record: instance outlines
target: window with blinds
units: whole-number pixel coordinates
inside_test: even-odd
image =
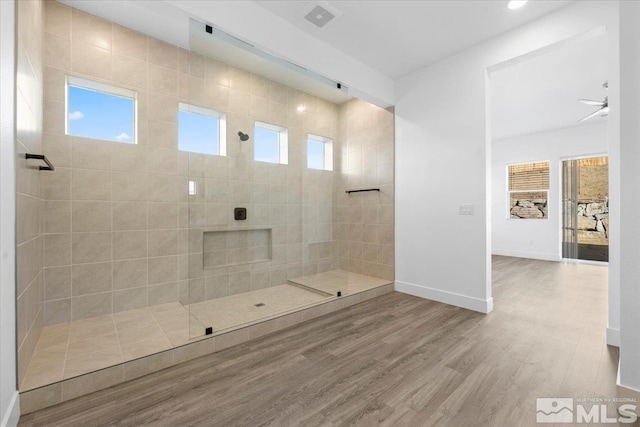
[[[508,181],[508,191],[509,207],[508,218],[515,219],[546,219],[548,215],[549,168],[549,161],[507,165]]]

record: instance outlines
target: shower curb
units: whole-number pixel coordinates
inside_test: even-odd
[[[206,355],[270,334],[383,295],[394,291],[394,282],[349,295],[335,298],[311,307],[221,334],[211,336],[171,349],[72,378],[20,393],[20,413],[23,415],[121,384]]]

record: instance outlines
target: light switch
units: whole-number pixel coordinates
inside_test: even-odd
[[[466,204],[464,205],[459,205],[459,211],[458,215],[473,215],[474,213],[474,205],[470,204],[471,205]]]

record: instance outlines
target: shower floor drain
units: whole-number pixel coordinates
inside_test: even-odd
[[[259,307],[261,307],[265,305],[264,303],[256,303],[258,304],[254,304],[254,306]]]

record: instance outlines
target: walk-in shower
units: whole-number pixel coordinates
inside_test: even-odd
[[[19,13],[33,15],[33,22],[48,22],[41,39],[46,51],[40,75],[44,89],[42,144],[38,152],[26,145],[17,152],[44,155],[56,170],[39,172],[31,162],[17,178],[27,200],[38,202],[19,206],[18,229],[42,221],[35,238],[22,238],[18,251],[19,299],[18,307],[20,392],[61,384],[59,401],[80,392],[72,378],[103,371],[103,377],[82,382],[82,391],[131,378],[214,350],[327,313],[375,295],[369,292],[376,289],[389,290],[394,276],[393,225],[393,112],[350,97],[345,88],[329,87],[325,81],[302,72],[286,85],[260,73],[277,73],[265,55],[249,60],[247,51],[238,56],[245,65],[225,62],[231,47],[194,23],[191,28],[192,50],[183,49],[53,1],[35,2],[45,15],[40,20],[36,9],[22,8]],[[132,131],[112,131],[103,139],[70,134],[70,130],[106,112],[104,104],[70,108],[69,78],[93,92],[133,100]],[[108,371],[122,364],[123,371]],[[288,66],[287,77],[296,70]]]

